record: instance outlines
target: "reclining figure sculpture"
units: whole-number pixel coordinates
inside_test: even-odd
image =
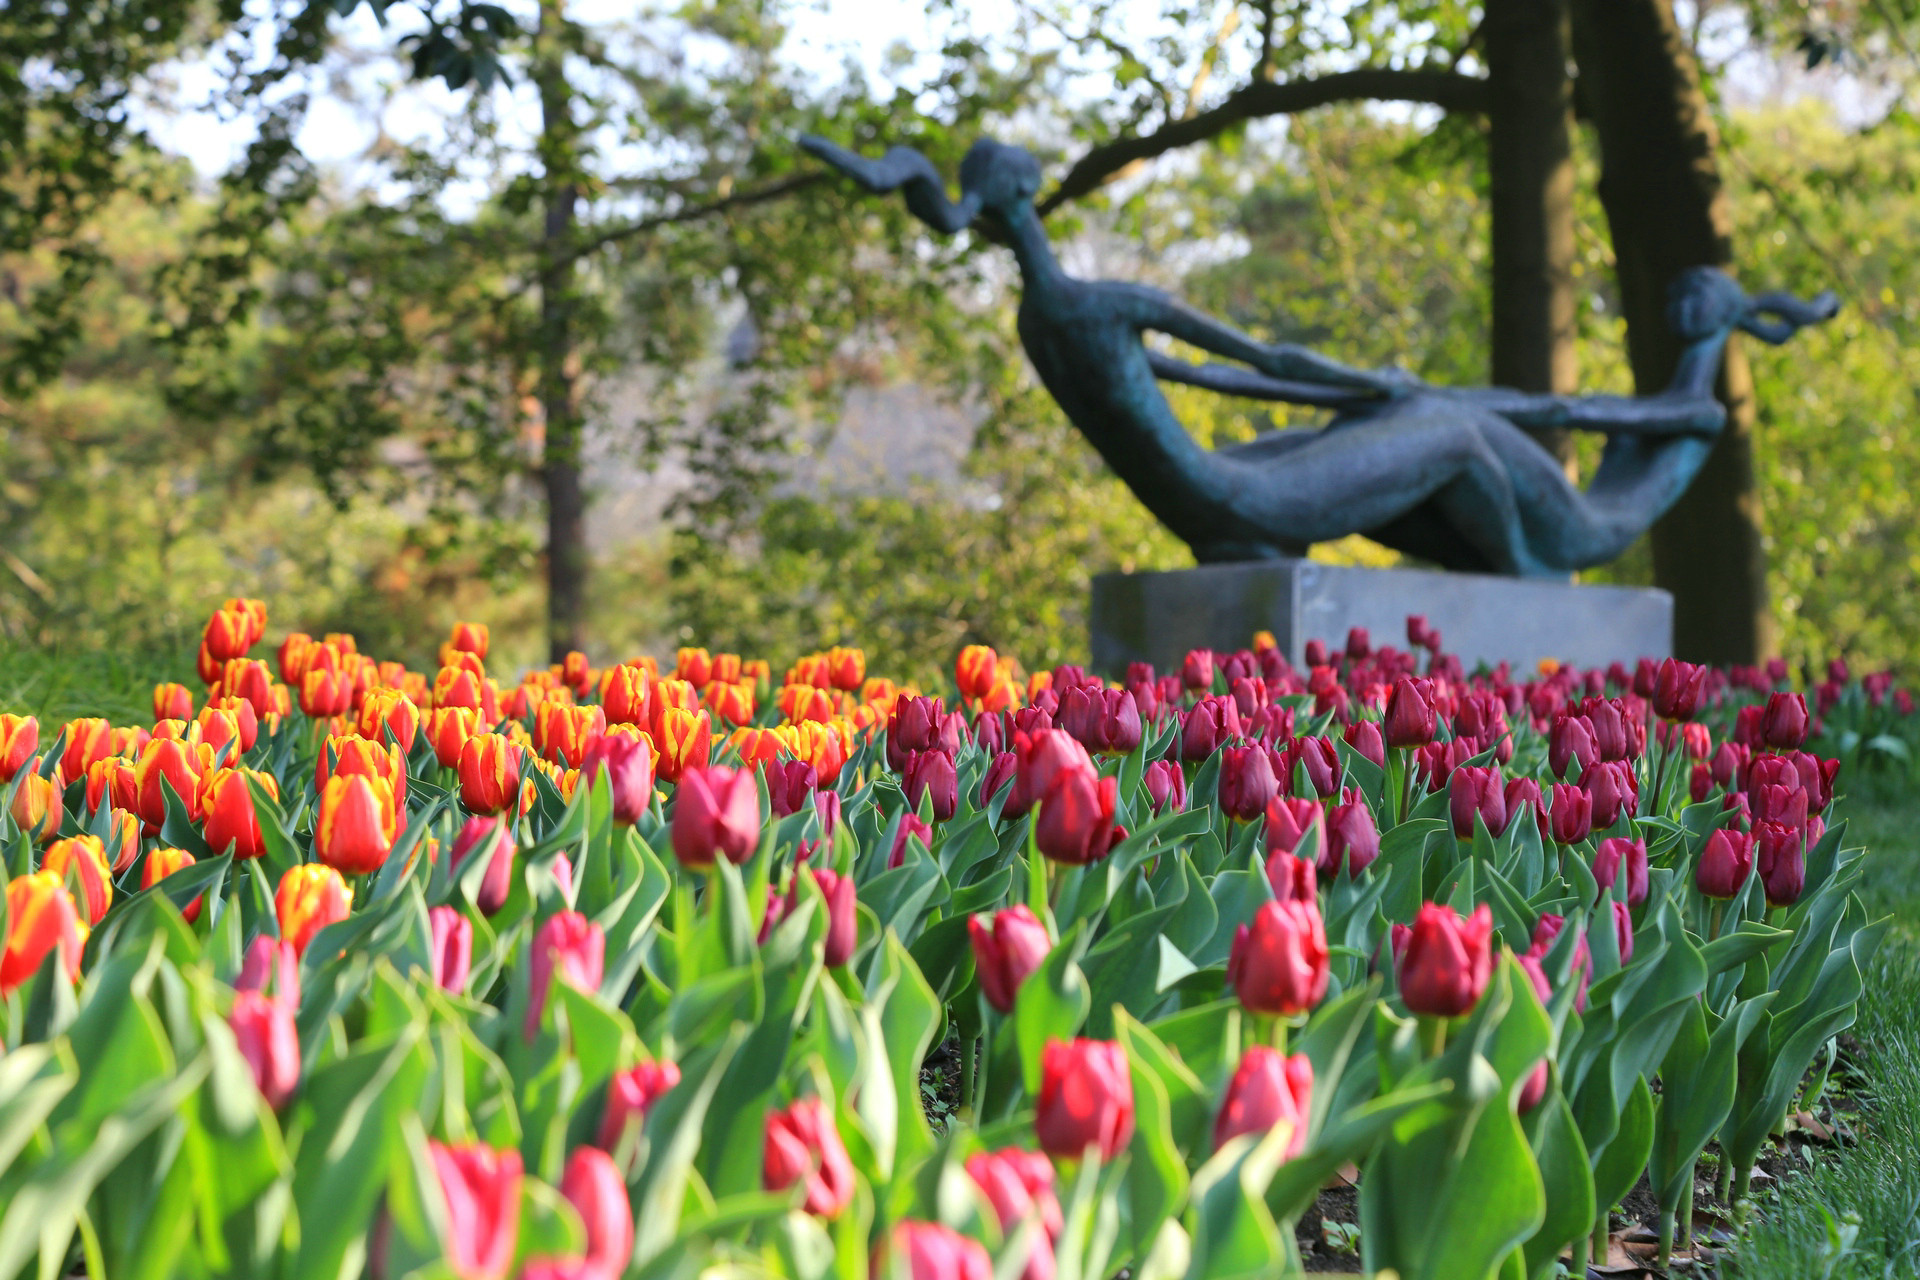
[[[1668,320],[1686,345],[1670,388],[1652,396],[1555,396],[1497,388],[1430,387],[1404,371],[1355,369],[1299,346],[1263,343],[1159,291],[1128,282],[1076,280],[1057,264],[1033,202],[1042,175],[1036,159],[1021,149],[982,139],[963,158],[957,204],[924,154],[897,146],[876,161],[809,135],[800,145],[877,194],[903,188],[908,210],[937,232],[954,235],[980,218],[993,238],[1011,246],[1023,278],[1017,330],[1035,370],[1058,404],[1145,505],[1205,563],[1303,555],[1310,544],[1356,533],[1446,568],[1548,578],[1615,559],[1682,495],[1710,453],[1725,417],[1712,392],[1725,342],[1735,328],[1774,344],[1838,311],[1832,292],[1808,302],[1780,292],[1750,297],[1718,269],[1694,268],[1675,279]],[[1247,398],[1330,408],[1326,427],[1270,431],[1246,443],[1208,451],[1183,428],[1159,388],[1164,379]],[[1605,434],[1602,459],[1585,491],[1573,485],[1552,453],[1529,433],[1563,427]],[[1146,347],[1148,330],[1168,335],[1234,363],[1189,364]]]

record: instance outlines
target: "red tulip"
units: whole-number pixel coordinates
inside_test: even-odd
[[[909,804],[917,811],[923,798],[927,800],[935,821],[945,821],[953,817],[958,805],[957,772],[954,755],[943,749],[908,753],[901,782]]]
[[[1800,693],[1775,692],[1770,694],[1758,724],[1759,737],[1765,745],[1776,750],[1791,750],[1799,748],[1808,736],[1810,720],[1804,697]]]
[[[1582,784],[1588,791],[1592,801],[1593,825],[1596,830],[1605,830],[1614,826],[1623,814],[1631,816],[1638,810],[1638,781],[1631,765],[1625,761],[1604,760],[1595,764],[1582,778]]]
[[[941,1224],[903,1219],[895,1225],[889,1240],[890,1254],[896,1265],[903,1259],[908,1280],[991,1280],[993,1269],[991,1257],[980,1243]],[[874,1274],[883,1274],[884,1260],[876,1259]]]
[[[1060,726],[1092,752],[1111,755],[1126,755],[1140,746],[1143,730],[1138,705],[1133,696],[1125,691],[1104,689],[1097,686],[1082,686],[1067,691],[1063,697],[1059,718]]]
[[[748,861],[759,844],[761,829],[758,795],[752,771],[722,766],[689,769],[681,779],[675,797],[670,839],[677,857],[689,868],[711,867],[718,855],[738,865]]]
[[[1369,760],[1383,770],[1386,766],[1386,746],[1380,723],[1372,720],[1356,720],[1345,728],[1343,737],[1348,746],[1357,754]]]
[[[1463,920],[1451,907],[1429,902],[1420,907],[1398,962],[1398,978],[1402,999],[1411,1012],[1452,1018],[1465,1014],[1477,1003],[1492,973],[1492,922],[1490,909],[1484,903]]]
[[[818,773],[811,764],[801,760],[770,760],[761,765],[760,770],[766,786],[772,816],[776,818],[786,817],[809,806],[818,787]]]
[[[1437,715],[1431,699],[1431,685],[1426,681],[1404,676],[1394,682],[1389,698],[1383,723],[1384,736],[1387,746],[1398,749],[1421,747],[1433,741],[1437,730]]]
[[[469,817],[456,836],[450,854],[449,872],[457,877],[465,860],[476,851],[491,848],[492,852],[475,897],[475,904],[483,914],[491,917],[503,907],[510,893],[517,849],[508,823],[497,817],[476,815]]]
[[[583,992],[596,993],[603,979],[605,940],[602,929],[577,912],[561,911],[546,920],[536,932],[532,946],[530,1001],[524,1028],[525,1038],[531,1042],[536,1036],[556,978]]]
[[[103,842],[96,836],[87,834],[56,840],[48,847],[41,861],[41,871],[54,873],[77,891],[77,900],[90,926],[98,924],[111,905],[114,887],[111,870],[105,855]]]
[[[1176,760],[1162,759],[1149,763],[1143,773],[1143,782],[1149,797],[1152,810],[1156,815],[1165,812],[1184,812],[1187,805],[1187,790],[1184,772]]]
[[[993,755],[984,774],[976,806],[984,811],[994,798],[1015,781],[1018,763],[1018,756],[1013,751],[1001,751]],[[1008,803],[1012,801],[1012,793],[1008,791]]]
[[[472,813],[486,815],[498,814],[517,807],[520,795],[524,749],[504,735],[493,733],[475,733],[462,747],[457,766],[462,804]]]
[[[1576,1011],[1585,1013],[1587,991],[1593,967],[1591,952],[1586,936],[1582,934],[1576,940],[1572,971],[1578,982],[1575,1005]],[[1550,912],[1543,914],[1537,923],[1531,939],[1531,953],[1543,961],[1551,946],[1565,927],[1565,916]]]
[[[595,1144],[609,1153],[615,1151],[630,1127],[637,1128],[657,1100],[680,1083],[682,1073],[674,1062],[662,1060],[643,1062],[629,1069],[616,1073],[609,1082],[605,1108]]]
[[[1082,767],[1064,769],[1055,775],[1043,795],[1034,828],[1035,844],[1046,857],[1070,865],[1084,865],[1104,858],[1123,833],[1115,824],[1117,781],[1114,777],[1098,777],[1089,763]]]
[[[1280,791],[1267,748],[1257,744],[1243,747],[1228,747],[1222,752],[1219,773],[1219,800],[1222,810],[1231,817],[1250,822],[1264,814],[1268,804]]]
[[[1476,818],[1484,822],[1490,834],[1496,836],[1504,832],[1509,821],[1501,775],[1497,766],[1485,767],[1462,767],[1452,773],[1449,783],[1449,804],[1454,833],[1458,839],[1472,840],[1476,829]]]
[[[1612,917],[1620,962],[1624,966],[1630,961],[1633,951],[1633,924],[1628,904],[1616,901],[1612,905]]]
[[[618,1277],[624,1274],[633,1254],[634,1219],[623,1175],[606,1152],[590,1145],[574,1149],[566,1164],[559,1189],[579,1214],[585,1228],[587,1243],[585,1258],[603,1277]]]
[[[1555,717],[1549,734],[1549,767],[1555,776],[1563,779],[1567,777],[1570,765],[1577,761],[1583,778],[1601,758],[1591,722],[1585,717],[1571,712],[1564,712]]]
[[[1182,682],[1187,689],[1204,693],[1212,687],[1214,676],[1215,656],[1210,650],[1198,649],[1188,652],[1182,661]]]
[[[1010,1234],[1021,1224],[1031,1219],[1040,1227],[1030,1238],[1030,1249],[1021,1280],[1051,1280],[1055,1273],[1054,1244],[1063,1228],[1063,1217],[1054,1188],[1054,1171],[1051,1162],[1040,1153],[1010,1148],[992,1152],[979,1152],[969,1157],[964,1165],[969,1176],[988,1198],[1003,1233]]]
[[[472,932],[471,922],[454,907],[438,906],[428,910],[431,932],[432,979],[439,988],[456,993],[464,992],[470,971]]]
[[[1705,667],[1668,658],[1660,666],[1651,700],[1657,715],[1669,721],[1689,721],[1697,712],[1704,693],[1707,671]]]
[[[1793,905],[1800,897],[1805,885],[1805,838],[1800,830],[1774,823],[1762,821],[1755,824],[1753,831],[1755,858],[1768,902],[1771,906],[1781,907]]]
[[[1722,828],[1714,831],[1708,840],[1696,870],[1695,887],[1705,896],[1722,900],[1736,897],[1744,888],[1752,869],[1754,837],[1750,834]]]
[[[852,1165],[825,1101],[811,1096],[767,1115],[763,1148],[763,1187],[769,1191],[783,1191],[799,1182],[805,1189],[804,1207],[809,1214],[830,1219],[838,1216],[851,1201],[855,1187]]]
[[[167,877],[194,864],[196,860],[191,853],[176,848],[160,847],[149,852],[143,870],[141,882],[142,889],[150,889]],[[202,897],[197,896],[181,909],[182,917],[189,923],[195,923],[199,917],[203,902]]]
[[[1214,1127],[1215,1149],[1244,1134],[1266,1134],[1279,1125],[1289,1125],[1291,1133],[1284,1158],[1291,1159],[1304,1150],[1311,1108],[1313,1071],[1310,1059],[1303,1053],[1289,1057],[1263,1044],[1247,1048],[1229,1085]]]
[[[1592,870],[1597,883],[1603,892],[1611,890],[1623,867],[1627,876],[1627,905],[1637,908],[1646,901],[1650,891],[1647,847],[1644,841],[1625,837],[1611,837],[1600,842],[1593,859]]]
[[[828,918],[828,927],[824,948],[824,964],[829,968],[838,968],[848,964],[855,950],[857,942],[857,922],[855,886],[851,875],[843,876],[827,869],[810,869],[806,872],[815,882],[825,902]]]
[[[1227,968],[1227,979],[1245,1007],[1256,1013],[1290,1017],[1314,1008],[1325,995],[1329,979],[1329,952],[1323,924],[1315,899],[1265,902],[1254,914],[1251,925],[1243,924],[1236,929]]]
[[[241,991],[236,994],[228,1020],[242,1056],[246,1061],[261,1095],[275,1111],[283,1107],[298,1085],[301,1067],[300,1047],[293,1009],[287,1002],[270,998],[258,991]]]
[[[591,783],[604,768],[608,781],[613,820],[619,826],[632,826],[648,811],[654,796],[654,768],[652,748],[647,739],[638,735],[615,731],[601,734],[588,746],[581,764],[581,776]]]
[[[1324,846],[1317,869],[1323,882],[1337,878],[1343,864],[1351,877],[1356,877],[1380,855],[1380,838],[1376,823],[1365,801],[1358,799],[1332,807],[1326,819]]]
[[[516,1252],[524,1170],[518,1150],[498,1151],[478,1143],[452,1147],[429,1139],[429,1150],[446,1209],[446,1260],[459,1280],[505,1280]]]
[[[1014,905],[990,916],[979,914],[969,917],[968,928],[981,989],[993,1008],[1004,1014],[1013,1012],[1017,992],[1031,974],[1044,962],[1053,947],[1043,924],[1026,905]]]
[[[910,839],[917,839],[924,848],[930,850],[933,839],[932,827],[912,812],[903,812],[895,831],[886,868],[890,870],[903,866]]]
[[[1299,850],[1302,840],[1310,831],[1318,833],[1320,849],[1316,856],[1325,856],[1326,840],[1324,824],[1325,812],[1321,805],[1310,799],[1278,795],[1267,805],[1265,826],[1266,846],[1269,855],[1292,854]]]
[[[1134,1127],[1134,1107],[1129,1066],[1120,1044],[1076,1038],[1069,1043],[1050,1039],[1043,1051],[1041,1088],[1035,1118],[1035,1133],[1043,1150],[1058,1158],[1080,1158],[1090,1147],[1108,1161],[1127,1145]]]
[[[37,972],[49,954],[57,948],[69,981],[77,980],[89,928],[59,872],[45,869],[14,878],[6,888],[7,923],[4,954],[0,956],[0,996],[10,994]]]
[[[1205,760],[1221,747],[1242,737],[1243,729],[1235,704],[1227,697],[1207,696],[1201,698],[1184,716],[1182,725],[1181,758],[1188,761]]]

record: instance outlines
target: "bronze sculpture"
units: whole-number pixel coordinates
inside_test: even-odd
[[[1725,341],[1736,328],[1775,344],[1838,310],[1831,292],[1808,302],[1778,292],[1749,297],[1717,269],[1695,268],[1675,280],[1668,318],[1688,345],[1669,389],[1653,396],[1549,396],[1500,388],[1434,388],[1399,370],[1361,371],[1294,345],[1263,343],[1155,289],[1129,283],[1075,279],[1057,264],[1033,203],[1041,168],[1025,150],[983,140],[961,162],[961,199],[952,201],[930,160],[899,146],[876,161],[809,135],[800,144],[875,193],[903,189],[908,209],[935,231],[953,235],[979,219],[1014,252],[1024,281],[1017,328],[1032,365],[1056,401],[1140,500],[1205,563],[1302,555],[1310,544],[1356,533],[1449,569],[1557,577],[1616,558],[1679,498],[1704,462],[1725,419],[1712,391]],[[1164,379],[1249,398],[1331,408],[1335,415],[1326,427],[1273,431],[1243,444],[1207,451],[1184,430],[1157,385]],[[1606,434],[1601,463],[1585,491],[1570,483],[1556,458],[1529,433],[1559,427]],[[1145,332],[1161,332],[1235,363],[1192,365],[1146,348]]]

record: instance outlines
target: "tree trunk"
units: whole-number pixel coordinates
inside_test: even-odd
[[[1486,0],[1481,36],[1488,66],[1488,152],[1492,229],[1492,382],[1542,394],[1577,391],[1575,339],[1573,169],[1570,135],[1571,100],[1566,0]],[[1565,458],[1567,433],[1558,431],[1551,442]]]
[[[1674,19],[1670,0],[1572,0],[1573,46],[1579,68],[1579,93],[1598,135],[1603,167],[1599,191],[1610,224],[1634,381],[1643,394],[1667,387],[1681,349],[1664,315],[1669,281],[1688,266],[1728,266],[1732,256],[1731,208],[1715,160],[1718,139],[1692,55]],[[1716,663],[1753,663],[1770,651],[1772,641],[1754,460],[1754,406],[1750,372],[1737,341],[1729,344],[1717,392],[1727,409],[1727,427],[1688,493],[1653,527],[1652,544],[1656,582],[1675,596],[1675,650],[1681,658]]]
[[[542,110],[542,133],[539,144],[546,190],[539,340],[539,395],[544,417],[543,474],[548,516],[547,548],[549,639],[552,661],[560,662],[568,651],[584,648],[587,560],[581,468],[582,427],[576,402],[575,265],[570,252],[579,194],[574,178],[577,155],[577,127],[571,118],[572,92],[565,73],[564,0],[541,0],[534,63]]]

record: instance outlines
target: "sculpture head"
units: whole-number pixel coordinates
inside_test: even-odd
[[[1770,343],[1782,343],[1800,328],[1831,318],[1838,310],[1838,297],[1828,290],[1809,302],[1778,291],[1749,297],[1727,274],[1713,267],[1694,267],[1681,272],[1670,285],[1667,312],[1668,323],[1677,335],[1690,344],[1711,339],[1738,329]]]
[[[1003,212],[1032,200],[1040,186],[1042,174],[1038,161],[1023,149],[983,139],[973,144],[961,162],[959,177],[964,203],[970,201],[986,209]]]

